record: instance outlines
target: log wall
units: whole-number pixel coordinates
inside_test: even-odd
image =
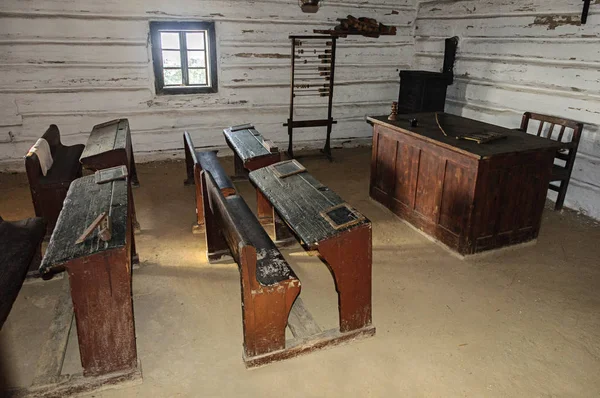
[[[581,0],[436,0],[419,2],[417,19],[415,25],[415,55],[413,68],[438,70],[443,58],[443,38],[456,35],[460,40],[455,71],[455,84],[449,87],[446,111],[510,127],[518,127],[523,112],[530,111],[554,115],[577,120],[586,124],[565,205],[580,210],[595,218],[600,217],[600,0],[592,1],[587,25],[581,25],[580,20],[583,4]],[[552,191],[549,195],[553,200],[556,194]]]

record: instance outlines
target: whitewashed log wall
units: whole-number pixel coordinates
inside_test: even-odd
[[[364,115],[388,112],[391,101],[398,97],[398,69],[410,67],[413,56],[413,25],[416,15],[415,0],[328,0],[317,14],[302,13],[296,0],[103,0],[3,0],[0,5],[0,168],[7,168],[19,159],[52,122],[58,125],[67,144],[84,143],[93,124],[119,117],[129,117],[135,152],[167,151],[182,148],[182,130],[189,130],[198,146],[224,146],[222,128],[233,124],[254,123],[261,132],[277,142],[285,142],[288,134],[282,124],[287,118],[289,98],[290,48],[289,34],[312,34],[312,30],[331,28],[337,24],[336,19],[350,14],[369,16],[398,27],[398,35],[374,39],[355,36],[339,41],[336,80],[334,117],[339,121],[332,136],[337,141],[370,136],[370,128],[364,121]],[[219,92],[215,94],[187,95],[155,95],[149,38],[149,22],[153,20],[194,20],[215,21],[219,63]],[[299,102],[297,116],[322,118],[325,101]],[[297,135],[298,142],[324,141],[325,129],[308,129]]]
[[[443,58],[443,38],[456,35],[460,40],[455,72],[455,84],[449,88],[446,111],[510,127],[518,127],[523,111],[530,111],[551,114],[580,121],[586,124],[565,204],[600,220],[600,0],[593,0],[587,25],[580,25],[580,18],[583,4],[582,0],[457,0],[419,1],[417,20],[415,26],[415,55],[413,67],[430,70],[438,70]],[[548,196],[555,198],[552,191]]]
[[[371,135],[363,116],[389,112],[389,103],[397,97],[399,68],[438,70],[443,60],[443,37],[460,36],[455,83],[450,89],[447,111],[516,128],[524,110],[554,114],[587,123],[567,199],[567,205],[600,219],[600,0],[593,0],[588,25],[580,26],[581,0],[376,0],[328,0],[317,14],[301,14],[296,0],[146,0],[108,0],[100,2],[89,0],[3,0],[0,4],[0,169],[22,167],[21,157],[51,122],[59,125],[66,143],[84,143],[93,124],[122,116],[130,119],[135,150],[144,154],[181,149],[181,131],[189,130],[198,146],[217,147],[224,145],[220,129],[231,124],[251,122],[280,144],[288,139],[282,124],[287,118],[289,87],[289,34],[311,34],[312,29],[334,27],[337,18],[348,14],[369,16],[398,27],[398,35],[372,39],[357,37],[339,40],[334,116],[338,121],[332,137],[339,142]],[[219,92],[215,94],[155,96],[148,30],[150,20],[210,20],[216,22],[219,69]],[[297,116],[323,116],[323,101],[303,101],[298,108]],[[324,129],[308,129],[298,135],[298,142],[313,142],[324,139]]]

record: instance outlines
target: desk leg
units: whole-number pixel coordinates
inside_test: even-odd
[[[131,288],[131,277],[129,259],[130,252],[127,247],[117,250],[102,252],[70,262],[67,267],[73,305],[76,321],[80,355],[84,376],[101,375],[127,369],[134,369],[137,365],[137,356]]]
[[[130,239],[131,237],[131,264],[139,264],[139,257],[136,249],[135,240],[135,235],[134,231],[140,229],[140,225],[137,221],[135,210],[135,205],[132,192],[131,184],[128,183],[128,190],[129,200],[128,202],[130,207],[129,210],[129,220],[128,220],[131,224],[130,228],[131,234]]]
[[[273,210],[272,206],[269,201],[262,193],[258,188],[256,188],[257,208],[258,219],[262,225],[271,224],[274,222],[274,217]]]
[[[141,227],[137,219],[136,211],[135,208],[135,204],[133,196],[132,187],[132,182],[128,184],[129,197],[129,201],[131,205],[131,209],[130,209],[133,222],[133,226],[135,230],[141,230]]]
[[[272,206],[272,216],[273,224],[274,242],[277,247],[284,247],[289,246],[295,243],[296,239],[287,224],[281,218]]]
[[[247,180],[248,178],[248,171],[245,169],[244,164],[241,158],[234,152],[234,173],[233,180],[236,181],[240,181]]]
[[[367,224],[342,233],[341,235],[320,242],[318,246],[319,253],[333,273],[339,298],[340,332],[346,332],[362,328],[370,325],[372,321],[371,291],[372,287],[372,248],[371,225]]]
[[[132,184],[136,187],[140,185],[139,182],[137,174],[136,163],[135,164],[133,149],[131,149],[130,165],[129,169],[131,174],[131,180]]]

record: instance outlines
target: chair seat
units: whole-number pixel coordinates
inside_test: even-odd
[[[569,170],[561,166],[555,165],[553,165],[551,177],[551,181],[564,180],[568,179],[569,177]]]
[[[0,223],[0,327],[9,314],[11,307],[19,292],[26,275],[31,262],[36,254],[39,247],[46,232],[46,222],[41,218],[32,218],[13,222],[5,221]]]
[[[41,185],[47,185],[69,183],[79,176],[81,165],[79,159],[85,147],[82,143],[77,145],[69,146],[62,146],[57,149],[54,155],[54,162],[46,176],[41,176],[39,181]]]
[[[256,248],[257,255],[256,278],[259,283],[264,286],[268,286],[276,284],[284,280],[297,277],[273,242],[246,203],[240,196],[234,195],[226,198],[228,208],[231,215],[234,220],[244,220],[239,223],[240,228],[249,239],[251,244]]]

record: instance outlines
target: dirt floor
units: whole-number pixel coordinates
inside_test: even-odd
[[[460,397],[600,397],[600,225],[571,211],[555,212],[547,207],[537,244],[466,260],[459,259],[407,226],[390,212],[368,198],[369,149],[348,149],[336,151],[333,164],[321,158],[300,159],[310,172],[373,221],[373,319],[378,332],[375,337],[247,371],[243,363],[239,273],[234,263],[211,265],[206,262],[203,236],[190,234],[195,214],[193,186],[183,186],[184,172],[183,162],[164,162],[138,165],[141,186],[133,190],[142,231],[135,236],[142,265],[133,275],[134,303],[138,352],[143,372],[143,384],[133,387],[96,393],[95,397]],[[27,386],[31,381],[61,280],[25,284],[0,335],[4,382],[13,386]],[[337,299],[332,278],[324,265],[297,246],[283,252],[302,282],[302,299],[322,326],[330,328],[337,326]],[[26,177],[21,174],[0,174],[0,214],[6,219],[18,219],[33,215]],[[67,374],[80,371],[75,332],[71,336],[64,369]],[[252,208],[256,206],[253,191],[248,181],[237,185]],[[232,171],[231,158],[222,161]]]

